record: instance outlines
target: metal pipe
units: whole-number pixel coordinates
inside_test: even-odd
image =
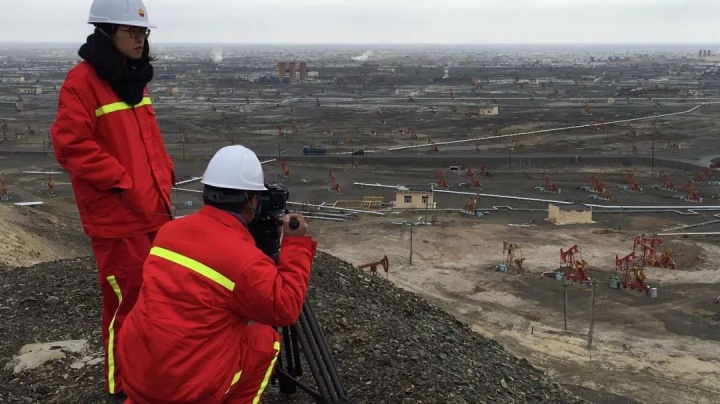
[[[657,115],[645,117],[627,119],[608,122],[600,124],[596,123],[547,129],[502,135],[490,136],[454,141],[436,142],[435,145],[443,145],[464,143],[503,138],[520,136],[524,135],[546,133],[569,130],[572,129],[579,129],[591,127],[595,127],[601,125],[607,125],[638,121],[645,120],[656,119],[665,117],[681,115],[690,113],[707,104],[715,104],[718,102],[711,102],[709,103],[703,103],[685,111]],[[401,150],[424,147],[428,147],[427,143],[419,145],[404,146],[386,149],[386,151],[394,151]]]
[[[305,214],[309,215],[318,214],[316,215],[321,215],[325,217],[344,218],[354,218],[356,215],[352,213],[336,213],[316,212],[304,211],[300,210],[296,210],[295,213],[299,213],[305,215]]]
[[[303,206],[316,207],[322,209],[333,209],[337,210],[344,211],[359,213],[364,213],[373,214],[381,216],[386,215],[383,212],[371,211],[354,209],[334,207],[325,205],[318,205],[306,203],[294,202],[287,202],[288,205],[296,205]]]
[[[388,188],[400,190],[403,187],[399,185],[391,186],[393,185],[385,185],[377,183],[373,184],[365,183],[360,183],[356,182],[352,185],[356,186],[369,187]]]
[[[195,193],[203,193],[203,191],[202,190],[198,190],[183,188],[173,187],[170,189],[177,191]]]
[[[709,221],[696,224],[687,225],[673,228],[664,231],[669,232],[677,230],[682,230],[691,228],[698,227],[711,224],[720,223],[720,220],[712,220],[714,221]],[[718,217],[718,214],[713,216]]]
[[[691,232],[689,233],[658,233],[659,236],[688,236],[695,235],[712,236],[716,236],[720,235],[720,232]]]
[[[527,201],[544,202],[562,204],[573,204],[573,202],[560,201],[536,198],[529,198],[513,196],[503,195],[490,194],[478,193],[465,192],[444,190],[438,189],[433,189],[434,192],[439,192],[444,193],[466,195],[476,196],[491,197],[505,199],[510,199]]]
[[[342,221],[342,222],[346,221],[346,220],[338,218],[332,218],[317,216],[309,216],[303,215],[304,218],[316,219],[321,220],[338,221]]]

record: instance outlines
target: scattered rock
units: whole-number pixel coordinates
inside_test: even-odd
[[[317,253],[308,298],[332,352],[344,385],[351,392],[354,403],[517,403],[532,402],[555,403],[585,403],[562,388],[544,379],[543,373],[524,360],[511,356],[495,341],[486,339],[421,297],[396,287],[384,278],[359,271],[350,264],[323,253]],[[45,351],[63,355],[48,365],[14,374],[14,365],[0,376],[0,403],[39,402],[50,404],[89,402],[100,404],[114,403],[104,394],[100,321],[101,298],[93,258],[52,261],[32,267],[0,271],[0,285],[14,285],[0,293],[0,305],[12,308],[3,312],[3,320],[0,324],[0,363],[11,361],[15,353],[28,341],[54,341],[58,339],[81,339],[86,343],[77,345],[41,344],[59,347]],[[308,395],[300,391],[290,396],[281,395],[276,385],[268,385],[263,403],[315,403]],[[303,382],[311,387],[315,385],[308,367],[304,367]],[[58,305],[49,304],[48,296],[63,296]]]
[[[28,344],[21,347],[19,354],[6,364],[4,369],[8,370],[12,369],[14,374],[19,373],[27,369],[35,369],[50,361],[65,358],[67,353],[79,353],[84,352],[87,348],[87,340],[71,340],[69,341],[61,341],[49,343],[40,343]]]
[[[94,366],[99,364],[103,364],[104,360],[104,358],[96,358],[91,360],[86,363],[89,366]]]
[[[4,370],[13,370],[13,374],[17,374],[27,369],[35,369],[51,360],[62,359],[66,357],[64,352],[57,350],[49,350],[45,351],[40,351],[28,352],[15,357],[5,365]]]

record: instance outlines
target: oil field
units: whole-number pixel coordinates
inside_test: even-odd
[[[526,50],[435,49],[422,52],[392,47],[366,61],[354,48],[331,53],[227,48],[221,56],[180,48],[163,50],[183,57],[159,59],[149,92],[179,179],[172,196],[176,216],[188,215],[202,206],[200,177],[213,152],[226,144],[243,144],[256,151],[264,163],[266,181],[284,183],[290,191],[290,208],[305,215],[321,250],[429,300],[482,335],[496,340],[514,354],[547,371],[550,377],[579,396],[602,403],[601,394],[649,403],[714,402],[720,391],[720,285],[720,216],[720,74],[713,53],[695,49],[606,53],[591,50],[551,49],[536,53]],[[74,60],[70,50],[49,56],[40,51],[2,66],[4,77],[17,77],[17,82],[4,81],[0,159],[2,170],[3,264],[14,267],[90,255],[80,227],[68,176],[55,161],[47,131],[54,117],[57,91]]]

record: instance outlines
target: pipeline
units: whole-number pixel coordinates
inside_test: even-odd
[[[547,133],[592,127],[603,125],[607,125],[646,120],[656,119],[666,117],[688,114],[708,104],[718,104],[719,102],[708,102],[706,103],[702,103],[686,111],[677,112],[637,118],[632,118],[602,123],[600,124],[596,123],[547,129],[517,133],[518,134],[511,134],[481,137],[469,139],[440,142],[435,142],[435,146],[464,143],[512,137],[534,134]],[[417,148],[423,147],[427,148],[428,144],[423,144],[421,145],[403,146],[386,149],[385,151],[393,151]]]
[[[709,221],[696,224],[686,225],[669,229],[666,229],[665,232],[670,232],[678,230],[683,230],[696,227],[718,223],[720,223],[720,220],[711,220],[713,221]],[[717,218],[720,217],[720,214],[716,214],[712,216]]]
[[[343,211],[358,213],[364,213],[377,215],[381,216],[385,216],[385,213],[381,212],[364,210],[346,208],[342,208],[324,205],[318,205],[306,203],[292,202],[287,202],[288,205],[296,205],[300,206],[313,207],[321,209],[332,209],[336,210]]]
[[[444,193],[465,195],[491,197],[503,199],[509,199],[525,201],[539,202],[543,202],[561,204],[574,204],[571,202],[553,200],[534,198],[529,198],[513,196],[491,194],[477,193],[454,191],[452,191],[432,188],[434,192],[439,192]]]
[[[720,232],[696,232],[692,233],[658,233],[658,236],[716,236],[720,235]]]

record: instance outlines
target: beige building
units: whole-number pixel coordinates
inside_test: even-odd
[[[22,87],[17,89],[17,93],[20,94],[42,94],[42,88],[40,87]]]
[[[488,116],[494,116],[499,114],[499,107],[495,106],[491,107],[481,107],[479,110],[479,115]]]
[[[582,224],[593,223],[592,218],[592,208],[582,204],[558,205],[550,204],[548,207],[548,216],[547,220],[551,223],[558,224]]]
[[[3,76],[5,77],[0,77],[0,82],[7,83],[21,83],[25,82],[25,77],[23,76]]]
[[[432,209],[436,208],[431,187],[432,186],[426,185],[415,186],[409,185],[407,186],[402,186],[396,191],[395,208],[404,209]]]

